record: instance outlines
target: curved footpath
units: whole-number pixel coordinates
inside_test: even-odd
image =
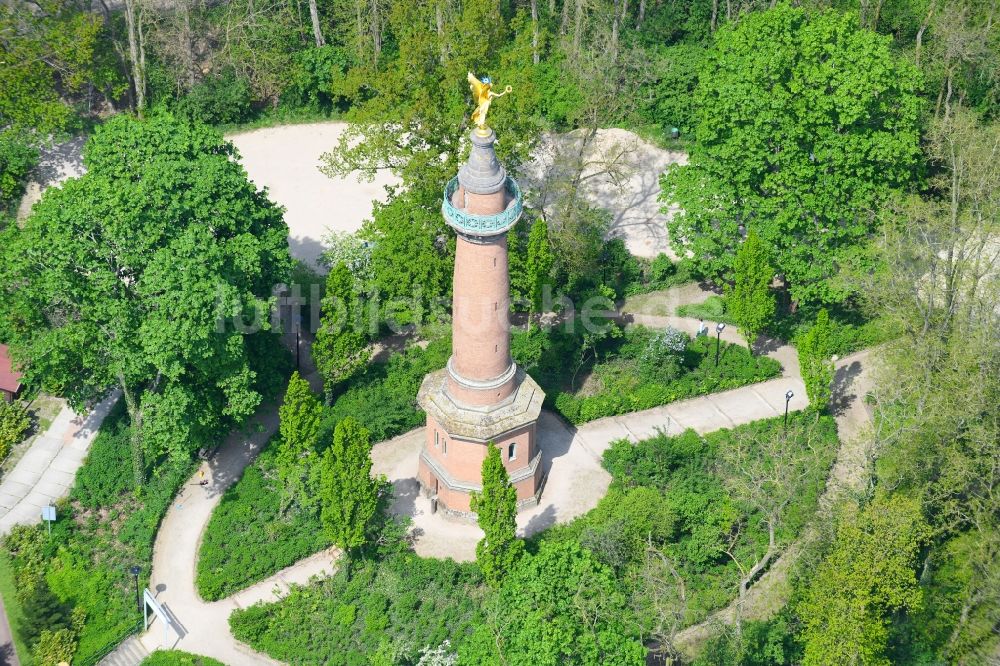
[[[226,489],[235,482],[278,427],[277,405],[262,406],[245,432],[233,433],[217,453],[183,488],[166,515],[157,536],[150,587],[180,628],[180,635],[170,633],[167,646],[213,657],[231,665],[276,663],[234,639],[229,631],[228,618],[232,611],[260,601],[273,601],[284,595],[292,584],[303,584],[317,576],[329,575],[335,570],[337,553],[333,550],[318,553],[227,599],[209,603],[200,598],[195,587],[196,564],[202,533]],[[800,378],[794,349],[782,345],[768,353],[783,362],[784,376],[753,385],[624,415],[596,420],[573,429],[553,414],[544,411],[539,424],[544,462],[550,475],[540,506],[518,515],[520,532],[528,535],[591,510],[605,493],[611,478],[600,464],[602,454],[612,441],[625,437],[635,441],[665,431],[673,435],[689,427],[701,433],[782,414],[787,389],[796,392],[790,408],[796,410],[806,407],[805,390]],[[394,484],[397,497],[394,511],[412,516],[418,554],[473,560],[475,545],[482,535],[476,526],[429,513],[429,502],[419,494],[415,476],[422,429],[418,429],[372,447],[375,473],[386,474]],[[163,627],[155,619],[148,633],[128,641],[105,660],[105,664],[135,664],[141,655],[164,646]],[[699,322],[685,318],[630,315],[632,322],[659,327],[670,325],[693,334]],[[840,367],[860,367],[864,354],[842,361]],[[727,329],[722,336],[730,342],[741,342],[734,330]],[[196,485],[202,471],[209,482],[205,487]],[[752,590],[772,576],[769,571]],[[314,373],[309,379],[314,385],[318,382]],[[845,458],[843,447],[837,465]]]
[[[872,387],[870,351],[866,350],[845,357],[837,362],[832,403],[841,445],[828,477],[826,488],[820,498],[818,511],[798,539],[782,552],[756,583],[749,588],[743,600],[736,599],[727,606],[715,612],[702,622],[691,626],[678,633],[675,644],[693,658],[695,648],[723,626],[734,624],[738,617],[743,620],[767,620],[782,609],[790,598],[792,590],[788,583],[788,576],[803,551],[820,536],[819,525],[833,520],[835,508],[840,500],[863,491],[870,471],[869,442],[866,431],[871,422],[871,412],[863,399]]]

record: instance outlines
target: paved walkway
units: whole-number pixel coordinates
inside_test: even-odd
[[[864,403],[864,397],[872,387],[869,351],[865,350],[838,360],[831,403],[837,423],[840,448],[827,480],[826,488],[820,498],[818,513],[795,542],[790,545],[749,589],[746,597],[741,601],[737,599],[711,615],[705,621],[687,628],[677,635],[675,644],[691,658],[696,657],[697,647],[724,626],[733,624],[738,616],[744,620],[765,620],[771,618],[787,604],[792,592],[789,575],[807,545],[820,536],[819,524],[834,519],[834,508],[841,499],[863,491],[870,471],[869,440],[866,435],[871,422],[870,408]]]
[[[275,601],[286,593],[292,584],[304,584],[314,577],[333,573],[337,553],[330,551],[318,553],[231,597],[215,602],[201,600],[195,586],[196,564],[202,534],[226,489],[235,483],[278,428],[277,405],[273,403],[260,408],[243,431],[233,433],[214,456],[200,467],[189,483],[185,484],[164,517],[155,541],[150,589],[180,627],[180,635],[171,632],[168,646],[213,657],[232,666],[248,664],[277,664],[237,641],[229,634],[228,619],[233,610],[261,601]],[[147,652],[164,647],[163,625],[156,619],[147,633],[139,638]],[[203,471],[209,483],[204,487],[196,485]],[[314,374],[310,383],[318,383]]]
[[[41,521],[41,508],[67,495],[74,482],[76,472],[82,464],[101,424],[119,397],[116,392],[100,403],[85,418],[66,407],[59,413],[45,433],[38,436],[18,463],[5,477],[0,485],[0,535],[5,534],[16,524],[31,524]]]
[[[196,561],[203,531],[226,489],[234,484],[278,427],[277,405],[262,406],[245,431],[232,434],[212,459],[182,489],[163,520],[155,544],[150,587],[179,627],[179,635],[171,635],[168,646],[210,656],[232,665],[277,663],[232,638],[227,621],[232,611],[260,601],[274,601],[286,594],[291,584],[303,584],[317,576],[329,575],[336,568],[336,551],[318,553],[249,588],[218,602],[204,602],[195,588]],[[526,536],[590,511],[607,491],[611,478],[601,465],[602,452],[616,439],[627,438],[637,441],[663,431],[673,435],[689,427],[701,433],[783,414],[785,392],[791,388],[796,394],[789,407],[793,411],[806,407],[805,393],[796,364],[782,377],[754,385],[625,415],[600,419],[573,429],[553,413],[543,412],[538,425],[543,463],[550,476],[539,506],[518,515],[519,532]],[[416,551],[422,555],[473,561],[481,532],[474,524],[430,513],[429,500],[421,495],[415,476],[423,429],[417,429],[372,447],[374,473],[385,474],[396,487],[395,513],[412,516]],[[163,647],[163,627],[155,620],[149,631],[138,639],[145,651]],[[696,321],[669,317],[636,320],[651,326],[673,325],[685,331],[697,326]],[[770,353],[782,359],[795,352],[789,348],[779,348]],[[210,484],[204,487],[193,485],[203,471]],[[726,339],[738,343],[742,340],[730,332]],[[308,380],[318,389],[315,373]]]

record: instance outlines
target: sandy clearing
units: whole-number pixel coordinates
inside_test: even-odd
[[[398,183],[398,179],[388,172],[380,172],[372,183],[353,176],[332,179],[319,171],[321,155],[335,146],[347,123],[339,121],[262,128],[226,136],[240,152],[240,160],[255,185],[267,188],[271,199],[286,208],[285,219],[289,227],[289,243],[293,256],[314,266],[322,248],[322,241],[330,229],[354,233],[370,215],[373,202],[386,200],[385,186]],[[584,195],[592,204],[611,210],[613,221],[609,236],[623,238],[630,251],[637,256],[652,257],[663,251],[672,256],[665,226],[668,216],[661,213],[659,176],[669,164],[687,162],[684,153],[662,150],[621,129],[600,130],[583,155],[591,165],[585,175],[598,171],[614,155],[620,177],[617,183],[605,174],[586,179]],[[84,173],[81,152],[85,137],[78,138],[42,151],[41,163],[19,208],[18,219],[23,221],[45,188]],[[575,146],[574,133],[563,135],[547,135],[537,146],[534,159],[517,174],[532,206],[544,203],[546,180],[559,156]]]
[[[330,122],[272,127],[226,136],[239,150],[242,164],[255,184],[268,189],[270,198],[286,208],[285,219],[289,227],[289,242],[293,256],[314,266],[322,248],[322,239],[331,230],[356,232],[371,214],[373,202],[386,200],[385,186],[398,183],[398,179],[387,172],[380,172],[371,184],[352,176],[345,178],[330,178],[319,171],[321,155],[335,146],[347,123],[335,121]]]
[[[622,238],[632,255],[651,258],[662,252],[677,259],[669,244],[666,223],[677,207],[672,205],[669,216],[661,211],[659,177],[670,164],[687,164],[687,155],[682,152],[665,150],[646,142],[630,131],[616,128],[600,129],[584,151],[582,157],[587,166],[583,173],[582,193],[588,202],[611,212],[612,222],[608,238]],[[565,134],[544,136],[534,151],[534,159],[521,169],[521,185],[533,205],[545,205],[552,195],[546,191],[546,184],[568,157],[578,151],[582,134],[578,131]]]

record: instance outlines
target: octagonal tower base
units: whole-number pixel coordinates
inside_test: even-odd
[[[498,403],[481,407],[458,403],[447,390],[449,374],[447,368],[425,376],[417,400],[427,415],[426,439],[420,455],[418,477],[425,493],[437,498],[439,508],[451,514],[471,518],[475,516],[470,507],[471,493],[481,491],[481,468],[489,445],[497,446],[512,483],[516,489],[519,509],[536,506],[542,488],[543,465],[536,435],[536,425],[544,398],[543,390],[520,368],[516,368],[514,378],[515,388],[507,398]]]

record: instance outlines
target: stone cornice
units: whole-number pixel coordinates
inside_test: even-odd
[[[515,391],[500,404],[484,406],[471,406],[456,402],[447,391],[448,369],[443,369],[429,374],[425,377],[418,394],[418,403],[451,436],[470,441],[483,443],[500,439],[506,434],[535,422],[539,417],[545,396],[539,385],[518,366],[515,372]]]

